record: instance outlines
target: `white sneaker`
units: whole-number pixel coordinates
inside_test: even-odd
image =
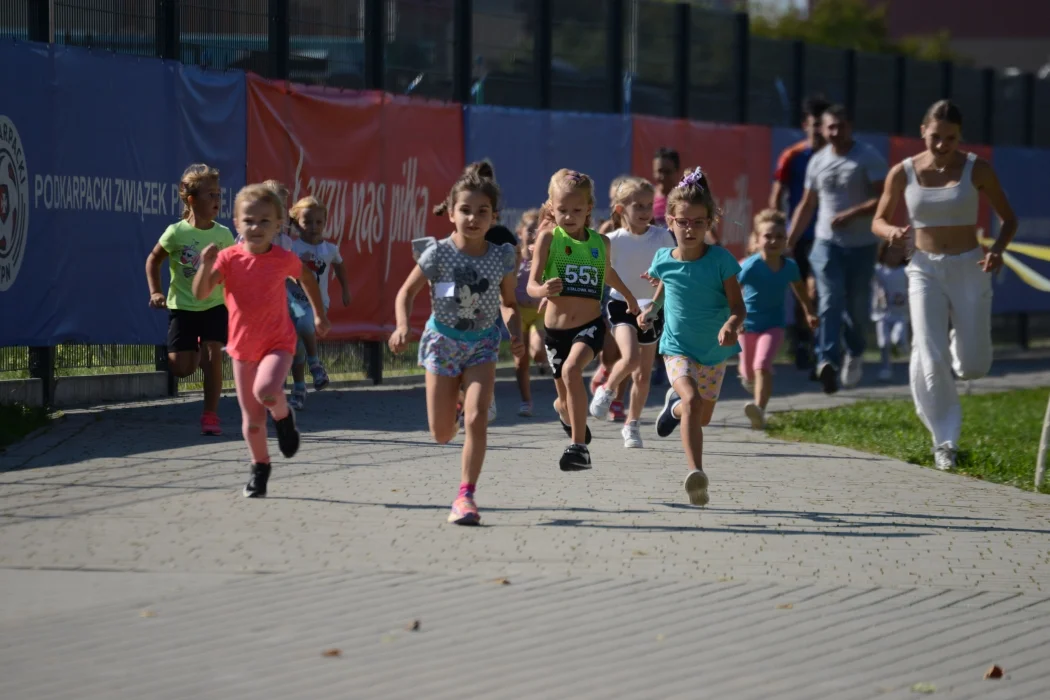
[[[684,482],[684,487],[688,495],[691,504],[697,506],[706,506],[709,502],[709,496],[708,491],[709,481],[707,476],[701,469],[689,472]]]
[[[522,417],[533,417],[533,405],[531,402],[527,402],[523,401],[520,405],[518,415]]]
[[[497,407],[494,398],[488,410],[488,421],[490,424],[496,420],[497,416]]]
[[[953,443],[946,442],[936,448],[934,453],[935,461],[935,465],[939,470],[946,471],[952,470],[956,467],[957,457],[957,449]]]
[[[624,448],[643,448],[643,443],[640,434],[640,430],[638,421],[627,421],[624,425],[621,432],[624,440]]]
[[[755,385],[753,380],[749,381],[743,375],[739,375],[739,379],[742,386],[748,394],[754,394]]]
[[[886,383],[893,381],[893,373],[892,369],[888,367],[884,367],[879,371],[878,376],[878,381]]]
[[[764,429],[766,424],[765,411],[756,404],[752,402],[748,402],[744,407],[744,413],[750,420],[752,429],[759,430]]]
[[[853,388],[859,384],[863,375],[863,357],[855,357],[847,354],[844,363],[841,373],[841,383],[844,388]]]
[[[596,418],[602,418],[606,417],[615,398],[615,394],[602,385],[597,388],[589,407],[590,415]]]

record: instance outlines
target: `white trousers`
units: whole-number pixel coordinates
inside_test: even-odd
[[[946,442],[958,446],[962,418],[955,378],[967,380],[983,377],[989,371],[992,360],[991,324],[992,293],[991,276],[978,266],[984,254],[980,247],[960,255],[931,254],[916,250],[907,268],[910,310],[914,335],[910,365],[910,384],[917,414],[931,433],[935,449]]]

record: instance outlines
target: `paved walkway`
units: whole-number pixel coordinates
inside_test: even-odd
[[[426,435],[422,389],[399,387],[325,392],[311,397],[300,423],[307,432],[299,458],[277,464],[266,501],[247,501],[238,495],[247,472],[236,403],[224,398],[221,414],[231,436],[209,441],[194,434],[199,405],[192,399],[71,412],[61,425],[0,455],[0,693],[1,698],[507,698],[910,698],[917,682],[951,698],[1046,698],[1050,667],[1050,498],[838,448],[780,443],[744,428],[742,390],[730,381],[706,439],[712,503],[703,511],[686,506],[680,441],[655,438],[648,411],[644,451],[626,451],[613,424],[595,425],[593,471],[566,475],[555,466],[565,441],[548,406],[553,394],[549,379],[536,381],[538,417],[520,419],[513,382],[499,384],[499,409],[478,497],[486,527],[468,530],[443,524],[458,481],[459,445],[435,446]],[[905,386],[866,388],[828,398],[787,370],[772,408],[825,405],[859,396],[907,393]],[[973,391],[1050,384],[1050,374],[1029,363],[998,363],[995,376],[972,384]],[[1002,681],[981,679],[993,662],[1007,670]]]

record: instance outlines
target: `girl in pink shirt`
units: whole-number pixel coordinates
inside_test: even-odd
[[[245,497],[265,497],[271,468],[267,445],[266,410],[273,415],[281,453],[289,459],[298,451],[300,440],[293,411],[288,405],[282,389],[297,345],[296,331],[287,311],[285,279],[300,279],[313,308],[317,335],[324,336],[330,328],[316,279],[295,254],[273,244],[286,216],[281,198],[265,185],[249,185],[239,192],[235,201],[235,226],[241,238],[239,243],[220,252],[216,245],[208,245],[201,253],[201,263],[193,282],[193,293],[199,299],[206,298],[217,284],[224,284],[225,303],[229,311],[229,331],[226,351],[232,358],[237,395],[242,412],[242,430],[252,460],[251,477],[243,492]]]

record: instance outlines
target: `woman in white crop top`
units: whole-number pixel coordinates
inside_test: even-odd
[[[908,267],[909,301],[914,336],[910,364],[910,384],[918,416],[932,433],[935,465],[944,471],[955,467],[961,424],[961,409],[954,378],[973,379],[986,375],[992,362],[991,323],[992,291],[990,275],[1002,266],[1002,253],[1016,232],[1017,220],[991,164],[972,153],[959,152],[962,118],[959,108],[946,99],[931,105],[920,128],[927,150],[892,167],[873,222],[873,232],[894,245],[915,247]],[[978,240],[978,205],[982,193],[1000,219],[999,237],[986,253]],[[900,227],[890,222],[902,197],[908,209],[909,225]]]

